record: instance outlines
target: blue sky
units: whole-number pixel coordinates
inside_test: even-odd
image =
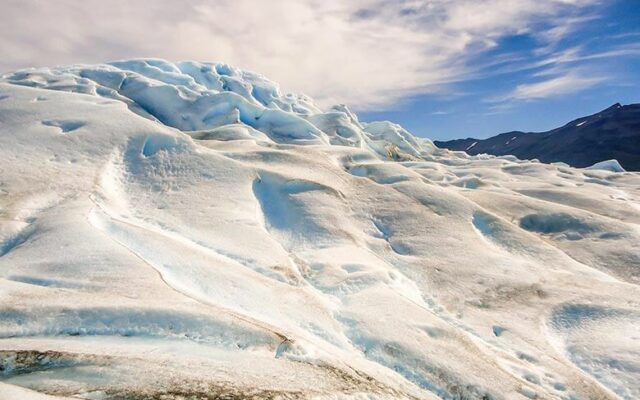
[[[22,68],[81,63],[98,63],[131,58],[162,58],[172,61],[189,60],[223,62],[262,74],[280,84],[283,92],[306,93],[325,109],[336,103],[348,104],[365,121],[385,119],[400,123],[415,134],[435,139],[489,136],[511,130],[539,131],[554,128],[574,118],[599,111],[612,104],[640,102],[640,0],[208,0],[55,0],[3,0],[0,9],[0,73]]]
[[[474,58],[472,62],[489,66],[477,72],[479,76],[458,82],[448,87],[447,92],[410,97],[387,110],[358,113],[363,121],[386,119],[399,122],[414,134],[440,140],[468,137],[484,138],[512,130],[543,131],[558,127],[575,118],[597,112],[617,102],[624,104],[640,102],[640,2],[636,0],[619,0],[598,4],[582,10],[572,18],[580,18],[570,33],[546,50],[545,42],[538,40],[536,31],[520,35],[510,35],[500,39],[496,47]],[[538,86],[538,90],[515,92],[519,88],[537,88],[529,85],[542,85],[554,79],[557,85]]]

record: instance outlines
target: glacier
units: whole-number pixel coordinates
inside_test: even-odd
[[[140,59],[101,64],[19,70],[0,77],[0,399],[245,399],[640,399],[640,174],[615,168],[615,161],[587,170],[564,165],[444,150],[390,122],[363,123],[343,104],[323,111],[309,96],[282,93],[278,85],[260,75],[223,64]]]

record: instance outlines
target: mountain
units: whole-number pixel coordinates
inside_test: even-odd
[[[640,229],[640,173],[587,170],[504,157],[477,156],[441,149],[390,122],[362,123],[345,105],[322,110],[307,96],[281,93],[277,85],[260,75],[222,64],[144,60],[15,71],[0,77],[0,399],[264,399],[631,399],[640,397]]]
[[[586,167],[605,160],[616,159],[626,170],[640,171],[640,104],[623,105],[615,104],[601,112],[574,120],[563,126],[546,132],[528,132],[512,131],[482,140],[473,138],[434,142],[438,147],[467,152],[472,155],[481,154],[505,155],[510,154],[522,159],[537,159],[546,163],[563,162],[575,167]]]

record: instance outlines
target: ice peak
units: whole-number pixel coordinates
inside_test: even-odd
[[[223,127],[238,124],[244,125],[265,135],[270,140],[276,143],[307,144],[326,144],[372,148],[382,157],[388,157],[387,147],[391,146],[413,157],[434,152],[436,148],[428,140],[416,138],[395,124],[376,123],[363,127],[354,113],[345,105],[337,105],[324,112],[306,95],[282,93],[278,84],[257,73],[242,70],[225,63],[207,63],[188,61],[174,63],[159,59],[133,59],[95,65],[76,65],[65,67],[29,69],[6,75],[3,79],[10,83],[46,89],[76,92],[114,99],[126,103],[131,111],[184,132],[219,130]]]

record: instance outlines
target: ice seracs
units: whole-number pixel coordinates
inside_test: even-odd
[[[0,84],[0,395],[30,398],[141,399],[221,398],[414,399],[632,399],[640,397],[640,315],[640,231],[639,174],[601,169],[575,169],[567,166],[442,150],[390,122],[363,123],[345,105],[322,110],[307,96],[287,95],[264,77],[222,64],[136,60],[104,64],[23,70],[5,75]]]
[[[183,62],[174,64],[161,60],[133,60],[114,62],[106,65],[45,68],[19,71],[2,77],[5,81],[13,84],[48,89],[89,94],[122,101],[134,112],[185,132],[197,131],[199,135],[207,135],[218,128],[239,125],[261,132],[276,143],[308,144],[336,144],[354,146],[371,146],[378,152],[384,155],[390,151],[386,147],[393,146],[408,154],[416,155],[423,151],[433,151],[434,146],[426,140],[415,138],[399,126],[386,122],[361,124],[345,105],[337,106],[326,112],[321,112],[306,95],[281,95],[278,85],[255,73],[247,72],[222,64]],[[248,132],[240,135],[257,136]],[[222,128],[218,133],[230,131]]]

